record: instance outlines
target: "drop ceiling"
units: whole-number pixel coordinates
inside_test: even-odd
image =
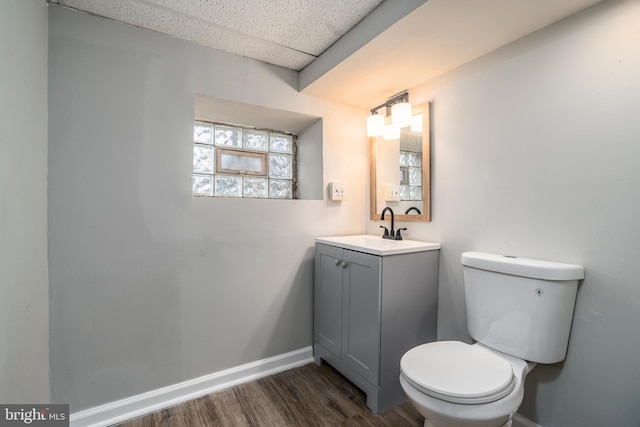
[[[299,71],[300,89],[304,93],[368,109],[400,91],[416,86],[588,7],[601,0],[298,0],[48,0],[53,3],[145,28],[216,49]]]
[[[295,70],[304,68],[377,6],[383,0],[49,0],[54,3],[156,31],[206,46]]]

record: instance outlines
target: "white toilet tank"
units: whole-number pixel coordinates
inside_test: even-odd
[[[477,341],[489,347],[528,361],[550,364],[565,360],[579,280],[584,278],[583,266],[478,252],[464,252],[462,256],[467,324],[470,335]]]

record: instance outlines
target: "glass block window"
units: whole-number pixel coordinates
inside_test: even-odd
[[[408,151],[400,151],[400,200],[405,201],[418,201],[422,200],[422,158],[421,153]]]
[[[265,198],[294,199],[296,194],[296,169],[297,136],[268,130],[246,128],[227,124],[195,121],[194,126],[193,157],[193,177],[192,192],[193,196],[216,197]]]

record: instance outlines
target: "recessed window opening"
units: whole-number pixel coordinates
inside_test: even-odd
[[[289,133],[265,129],[256,129],[228,124],[203,121],[194,121],[193,174],[192,195],[201,197],[296,199],[297,193],[297,150],[298,136]]]

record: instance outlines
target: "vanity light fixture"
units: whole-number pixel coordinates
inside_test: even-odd
[[[372,110],[372,114],[367,117],[367,136],[374,137],[383,135],[384,131],[385,123],[385,118],[383,115],[379,114],[374,110]]]
[[[384,138],[387,139],[395,139],[399,138],[400,128],[410,126],[412,122],[411,112],[413,108],[409,102],[408,92],[404,91],[390,98],[384,103],[370,110],[371,114],[367,119],[367,136],[373,137],[385,135],[385,127],[384,122],[385,115],[378,114],[378,110],[384,107],[391,109],[391,122],[394,126],[393,135],[399,135],[394,138]],[[390,135],[392,130],[388,129],[386,132]]]
[[[412,108],[411,104],[407,101],[408,102],[400,102],[395,104],[391,107],[392,117],[392,123],[396,126],[400,128],[407,127],[411,125],[411,118]]]

